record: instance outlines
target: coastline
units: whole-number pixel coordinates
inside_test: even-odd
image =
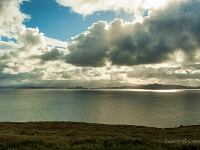
[[[97,124],[93,123],[71,122],[0,122],[0,149],[199,149],[200,147],[200,125],[183,126],[172,128],[160,128],[140,126],[128,125],[117,125]]]

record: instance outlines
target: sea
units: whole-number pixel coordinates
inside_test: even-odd
[[[156,127],[162,128],[175,127],[183,125],[200,125],[200,90],[159,90],[127,89],[0,89],[0,122],[22,122],[45,121],[60,121],[81,122],[105,124],[115,124],[132,125]]]

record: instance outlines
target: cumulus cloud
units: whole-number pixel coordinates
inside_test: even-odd
[[[22,75],[26,74],[28,75],[24,76],[29,82],[33,78],[42,80],[43,78],[46,79],[55,79],[59,78],[59,70],[60,66],[56,64],[58,64],[58,63],[62,64],[66,64],[63,58],[66,54],[67,53],[66,48],[55,47],[51,45],[51,46],[46,44],[46,39],[43,33],[40,33],[38,28],[28,28],[22,25],[20,26],[22,27],[18,28],[18,32],[15,32],[13,36],[16,38],[16,45],[18,45],[17,49],[13,49],[12,51],[1,51],[0,56],[0,67],[2,67],[2,73],[5,74],[9,74],[17,77],[18,74],[22,76]],[[52,72],[52,68],[56,68],[57,72],[56,71]],[[62,42],[57,40],[56,43],[60,43],[64,44]]]
[[[107,40],[108,34],[107,36],[108,33],[106,29],[106,22],[100,22],[96,24],[93,24],[93,26],[89,28],[89,31],[76,36],[77,37],[73,38],[73,42],[68,46],[68,50],[70,51],[70,54],[66,56],[66,62],[69,63],[79,66],[92,66],[96,67],[101,66],[104,64],[104,60],[102,59],[106,56],[106,52],[108,49],[108,43],[107,45],[108,38]]]
[[[19,32],[15,33],[16,38],[18,43],[24,48],[22,49],[29,50],[32,48],[45,47],[46,43],[43,33],[40,33],[38,28],[26,28],[25,26],[21,26],[18,31]]]
[[[89,0],[91,1],[85,0],[56,0],[59,4],[67,7],[71,7],[74,12],[84,15],[84,16],[87,15],[93,14],[94,12],[105,11],[113,11],[117,12],[123,10],[124,12],[131,13],[135,13],[136,15],[140,15],[142,11],[149,9],[156,8],[163,6],[168,2],[172,0],[117,0],[113,1],[107,0]]]
[[[1,0],[0,3],[0,35],[7,36],[12,36],[11,32],[15,31],[17,26],[18,28],[22,23],[24,20],[29,18],[29,16],[24,14],[20,11],[20,5],[24,0]]]
[[[51,47],[47,46],[46,43],[45,38],[43,34],[39,32],[39,29],[35,28],[27,28],[23,26],[22,25],[18,33],[17,31],[15,35],[19,47],[15,50],[8,52],[5,55],[5,51],[3,52],[2,53],[2,57],[9,58],[4,61],[5,67],[2,72],[8,74],[31,73],[29,72],[38,71],[34,69],[37,68],[45,68],[52,67],[45,64],[46,62],[51,61],[57,61],[62,57],[64,56],[63,48],[61,51],[59,48]]]
[[[56,48],[51,48],[38,55],[33,55],[29,58],[33,59],[36,58],[41,60],[41,63],[46,63],[44,62],[50,61],[63,60],[64,53],[63,51]]]
[[[200,24],[200,13],[199,8],[200,4],[200,0],[196,0],[192,1],[181,1],[168,4],[167,7],[154,10],[149,13],[149,16],[145,17],[142,22],[131,22],[127,23],[120,19],[115,20],[109,24],[101,21],[95,24],[89,28],[88,32],[85,32],[75,37],[72,43],[69,44],[68,49],[71,53],[66,56],[66,62],[79,66],[94,66],[96,67],[104,65],[109,61],[114,65],[123,65],[128,66],[144,64],[153,64],[165,62],[173,60],[179,63],[195,62],[199,62],[200,38],[199,28]],[[177,55],[182,54],[182,60],[177,56]]]
[[[2,83],[9,79],[10,84],[19,83],[36,82],[45,83],[41,85],[66,86],[70,85],[97,86],[110,86],[134,84],[145,84],[155,82],[161,83],[184,84],[188,81],[194,85],[200,84],[200,77],[200,29],[199,31],[200,23],[200,0],[195,0],[191,1],[183,0],[175,2],[168,0],[156,2],[151,0],[137,1],[138,0],[130,1],[105,1],[57,0],[60,4],[71,7],[73,11],[85,15],[91,14],[98,11],[105,11],[109,10],[116,11],[124,10],[124,11],[137,13],[137,10],[148,9],[148,14],[140,22],[136,21],[132,22],[125,22],[121,19],[116,19],[109,23],[102,21],[95,23],[85,32],[74,37],[71,42],[63,42],[56,39],[45,37],[43,33],[40,33],[38,28],[27,28],[22,23],[28,16],[20,12],[19,5],[23,0],[2,0],[0,3],[0,19],[4,20],[0,24],[0,35],[8,37],[8,39],[12,37],[16,39],[16,43],[10,41],[6,42],[0,41],[0,78]],[[6,16],[12,8],[15,13]],[[164,7],[157,7],[162,5]]]

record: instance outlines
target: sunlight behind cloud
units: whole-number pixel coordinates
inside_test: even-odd
[[[123,12],[129,16],[134,16],[134,21],[131,20],[126,22],[125,19],[116,19],[109,21],[96,19],[90,27],[84,32],[77,34],[73,31],[75,35],[72,40],[67,42],[56,39],[56,37],[47,37],[45,33],[41,33],[41,28],[27,27],[23,23],[29,16],[22,13],[20,9],[20,5],[23,0],[1,0],[0,3],[10,6],[8,2],[12,2],[14,9],[11,7],[0,8],[0,20],[4,20],[0,27],[0,36],[5,38],[0,39],[0,79],[7,83],[17,79],[19,83],[26,81],[46,80],[53,81],[60,80],[73,81],[74,85],[79,84],[80,81],[86,82],[100,86],[97,84],[106,84],[114,86],[119,85],[148,84],[154,83],[165,84],[176,84],[199,85],[200,81],[200,41],[199,43],[200,35],[199,27],[200,21],[199,0],[190,1],[186,0],[173,1],[169,0],[118,0],[114,1],[108,0],[56,0],[60,5],[68,7],[74,12],[83,16],[92,15],[91,17],[96,17],[95,11],[102,15],[102,11],[109,12],[119,13]],[[81,21],[77,22],[69,18],[82,16],[66,11],[69,21],[73,22],[74,27],[79,28],[83,25]],[[64,33],[72,30],[70,26],[67,26],[63,29],[59,29]],[[141,22],[137,17],[141,17]],[[53,18],[49,18],[53,23]],[[51,25],[47,23],[43,25]],[[15,10],[14,13],[9,13]]]
[[[156,9],[160,7],[163,7],[165,4],[166,6],[167,0],[146,0],[144,4],[144,8],[148,9],[152,8]]]
[[[118,12],[122,10],[127,13],[133,13],[136,15],[137,15],[141,14],[144,10],[145,9],[158,8],[165,5],[169,0],[117,0],[113,1],[107,0],[97,0],[93,1],[83,0],[56,0],[56,2],[63,6],[70,7],[72,11],[83,15],[83,16],[90,15],[96,12],[105,11],[111,11]]]

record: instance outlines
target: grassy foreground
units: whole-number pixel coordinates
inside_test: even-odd
[[[133,149],[140,150],[146,149],[149,150],[154,149],[158,150],[169,149],[171,150],[176,149],[200,149],[200,126],[183,126],[176,128],[155,128],[138,126],[120,125],[111,125],[93,124],[85,123],[63,122],[38,122],[16,123],[11,123],[8,122],[4,123],[0,123],[0,149],[21,149],[19,150],[28,149],[68,149],[72,150],[83,149],[95,149],[99,150],[104,149],[129,150]]]

